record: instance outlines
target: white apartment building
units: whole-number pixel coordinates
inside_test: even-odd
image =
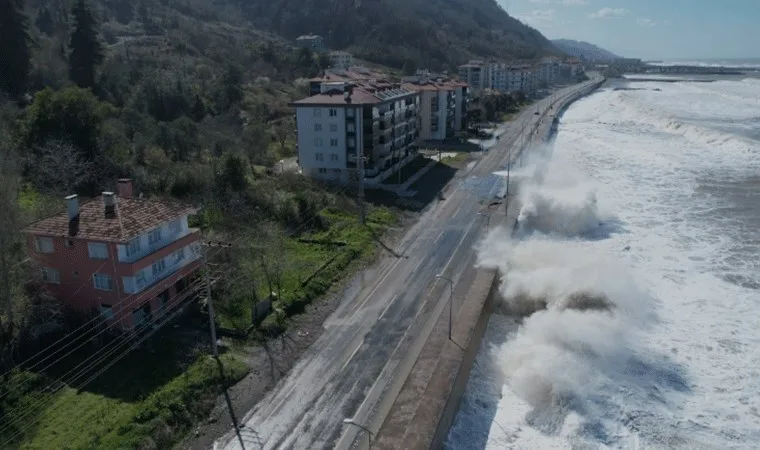
[[[481,61],[470,61],[469,63],[458,67],[458,74],[460,79],[468,85],[473,92],[483,89],[490,88],[491,78],[489,65]]]
[[[346,183],[357,178],[363,167],[365,182],[369,185],[381,183],[392,173],[412,159],[417,154],[419,97],[417,93],[387,82],[358,82],[329,82],[323,83],[319,94],[291,103],[296,109],[298,161],[304,175],[311,178],[334,182]]]
[[[431,80],[422,75],[418,80],[409,82],[402,85],[408,90],[418,92],[420,97],[420,110],[419,135],[421,140],[444,140],[452,137],[466,129],[466,113],[468,97],[468,87],[466,83],[439,78]]]
[[[344,51],[333,51],[328,54],[331,69],[342,70],[346,71],[353,66],[353,58],[352,54]]]

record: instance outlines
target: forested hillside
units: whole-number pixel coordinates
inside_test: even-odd
[[[251,20],[260,28],[270,30],[290,39],[302,34],[313,33],[324,36],[332,48],[350,50],[362,58],[400,69],[408,60],[417,66],[435,69],[452,68],[474,57],[529,58],[551,53],[559,53],[542,34],[508,15],[494,0],[252,0],[240,3]]]
[[[588,61],[612,61],[620,58],[619,56],[609,51],[587,42],[564,39],[552,40],[554,45],[567,54]]]

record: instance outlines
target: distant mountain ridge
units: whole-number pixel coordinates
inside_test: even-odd
[[[588,61],[608,61],[621,59],[621,57],[609,51],[587,42],[565,39],[557,39],[551,41],[554,45],[566,54]]]

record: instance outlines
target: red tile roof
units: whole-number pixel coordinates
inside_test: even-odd
[[[343,106],[351,105],[374,104],[381,103],[382,101],[370,93],[360,89],[354,89],[351,95],[351,102],[347,101],[346,98],[342,92],[329,93],[319,94],[292,102],[292,105],[345,105]]]
[[[116,205],[115,214],[110,217],[106,217],[102,196],[81,203],[79,207],[79,219],[74,222],[70,233],[70,225],[67,210],[36,222],[25,228],[24,232],[41,235],[64,237],[74,237],[91,240],[117,242],[126,242],[162,224],[184,216],[197,213],[197,207],[171,202],[120,197],[114,196]]]

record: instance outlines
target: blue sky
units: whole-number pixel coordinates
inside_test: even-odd
[[[623,56],[651,59],[754,58],[760,57],[760,0],[497,0],[508,13],[540,31],[550,39],[563,38],[587,41]]]

